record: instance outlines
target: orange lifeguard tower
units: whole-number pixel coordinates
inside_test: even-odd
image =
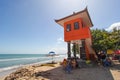
[[[62,26],[63,26],[64,30],[64,41],[67,42],[68,48],[68,53],[67,51],[68,57],[69,58],[71,58],[71,44],[76,45],[74,44],[79,44],[80,58],[83,58],[88,60],[92,58],[93,58],[93,57],[95,53],[93,49],[92,48],[92,42],[90,28],[91,27],[93,26],[91,19],[88,12],[87,7],[85,9],[81,11],[76,13],[74,11],[73,14],[63,18],[56,20],[54,21],[57,23]],[[74,56],[76,57],[76,52],[74,52],[75,55]]]

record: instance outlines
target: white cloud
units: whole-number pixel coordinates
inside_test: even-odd
[[[120,29],[120,22],[116,22],[118,23],[113,23],[113,24],[105,30],[110,31],[114,29],[114,28],[119,29]]]
[[[64,42],[63,38],[61,37],[57,39],[57,44],[60,44]]]
[[[63,38],[61,37],[59,37],[56,42],[56,44],[51,46],[50,50],[53,51],[54,51],[59,54],[60,53],[66,53],[67,51],[66,43],[65,43]]]
[[[48,46],[45,48],[41,48],[40,51],[44,53],[50,53],[48,52],[53,51],[57,54],[63,54],[67,53],[67,48],[66,41],[65,43],[62,37],[58,37],[60,38],[57,38],[55,44]]]

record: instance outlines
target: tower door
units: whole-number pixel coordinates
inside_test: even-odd
[[[80,58],[84,60],[86,59],[86,55],[85,46],[85,40],[83,40],[85,39],[81,40],[81,44],[80,51]]]

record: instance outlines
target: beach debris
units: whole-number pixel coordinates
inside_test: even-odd
[[[46,66],[55,67],[55,65],[51,63],[47,63],[45,64],[41,64],[41,66]],[[56,64],[56,63],[55,62],[55,64]]]
[[[35,73],[34,74],[35,77],[44,76],[49,76],[50,74],[50,72],[44,71]]]
[[[4,79],[7,80],[15,80],[22,77],[27,78],[31,76],[32,76],[33,72],[33,71],[28,70],[30,69],[23,68],[21,69],[20,69],[12,73]]]
[[[36,70],[34,69],[38,67],[33,66],[35,67],[32,66],[29,66],[19,69],[16,71],[7,76],[4,80],[47,80],[43,78],[45,77],[49,77],[50,73],[51,72],[45,71],[41,71],[37,72],[33,71]]]

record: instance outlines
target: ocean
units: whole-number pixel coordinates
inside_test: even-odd
[[[45,54],[0,54],[0,72],[1,72],[13,69],[21,67],[25,65],[37,63],[41,63],[42,65],[42,63],[51,62],[52,61],[52,57],[45,56],[47,55]],[[55,61],[59,61],[64,60],[62,59],[66,57],[66,55],[62,54],[58,56],[54,56],[53,59]]]

